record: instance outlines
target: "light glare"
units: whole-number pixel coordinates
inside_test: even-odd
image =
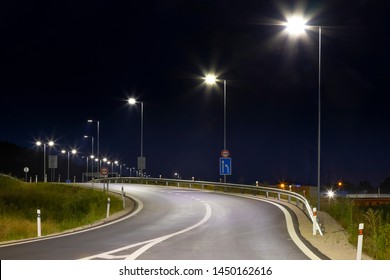
[[[303,17],[295,16],[288,19],[286,25],[286,29],[289,33],[294,35],[298,35],[302,34],[305,30],[306,26],[306,21]]]
[[[208,74],[207,76],[206,74],[205,80],[206,84],[211,85],[212,85],[216,83],[216,76],[212,74]]]
[[[335,196],[335,192],[332,190],[328,190],[327,195],[328,198],[333,198]]]

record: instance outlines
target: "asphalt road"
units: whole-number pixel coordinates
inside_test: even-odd
[[[124,186],[126,193],[137,200],[138,206],[137,210],[130,215],[120,219],[111,224],[89,229],[84,231],[48,238],[44,238],[0,246],[0,259],[4,260],[9,259],[67,260],[76,259],[155,259],[214,260],[233,259],[296,260],[317,259],[323,257],[306,243],[295,231],[290,214],[284,207],[272,202],[267,202],[258,197],[252,199],[220,193],[186,189],[127,184],[110,184],[110,189],[119,189]]]

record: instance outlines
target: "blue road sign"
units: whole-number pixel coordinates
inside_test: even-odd
[[[231,175],[232,173],[232,163],[231,158],[220,157],[220,175]]]

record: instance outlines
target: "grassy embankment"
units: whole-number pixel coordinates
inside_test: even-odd
[[[322,210],[328,213],[341,224],[342,227],[347,230],[350,243],[356,246],[357,244],[358,230],[358,223],[364,223],[363,240],[363,250],[370,256],[375,259],[390,260],[390,204],[371,207],[359,207],[354,204],[353,200],[345,198],[338,198],[334,200],[330,200],[326,203],[322,204]]]
[[[26,183],[4,175],[0,175],[0,241],[5,241],[36,237],[37,235],[37,209],[41,209],[42,236],[55,233],[90,224],[106,217],[107,205],[107,198],[110,197],[110,214],[114,213],[123,209],[122,203],[121,199],[111,194],[105,193],[101,191],[65,184],[39,183]]]

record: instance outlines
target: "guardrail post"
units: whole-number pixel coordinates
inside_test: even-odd
[[[317,216],[316,218],[317,214],[317,210],[314,206],[313,211],[313,230],[312,228],[313,235],[316,235],[317,229],[316,230]]]
[[[288,202],[291,203],[291,197],[292,196],[288,195]]]
[[[281,198],[280,193],[278,193],[278,200],[282,199]]]
[[[40,209],[37,209],[37,236],[40,237],[41,237],[41,213]]]
[[[358,234],[358,238],[357,253],[356,260],[361,260],[362,258],[362,251],[363,239],[363,235],[364,223],[359,223],[359,225],[358,230],[359,228]]]
[[[267,190],[266,194],[266,198],[268,198],[269,197],[268,192]]]
[[[108,218],[110,213],[110,198],[108,198],[107,203],[107,209],[106,218]]]

